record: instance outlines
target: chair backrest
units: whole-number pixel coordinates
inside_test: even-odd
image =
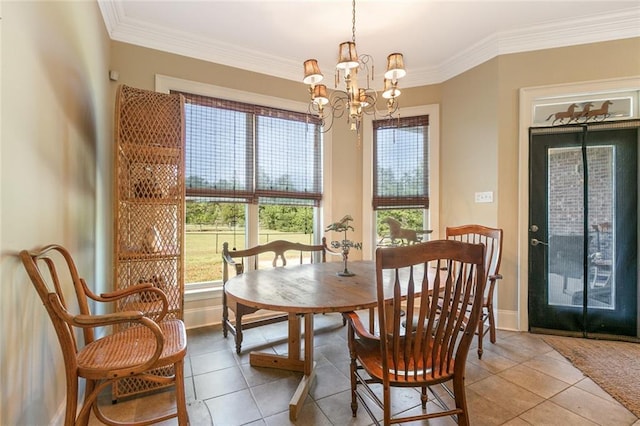
[[[67,368],[73,368],[77,364],[76,357],[79,348],[71,321],[76,314],[91,315],[86,295],[86,285],[80,277],[71,255],[66,249],[58,245],[49,245],[36,252],[20,251],[20,257],[27,272],[50,317],[59,340]],[[77,301],[77,306],[66,301],[65,296],[65,289],[69,290],[69,282],[73,285]],[[85,345],[94,341],[93,328],[83,328]]]
[[[234,267],[236,275],[240,274],[247,270],[259,269],[261,260],[267,259],[272,267],[281,266],[286,266],[288,260],[295,260],[302,265],[307,258],[309,263],[313,263],[317,261],[326,262],[326,255],[329,250],[326,245],[326,238],[323,237],[322,244],[312,245],[282,240],[275,240],[265,244],[259,245],[242,250],[229,250],[228,243],[223,243],[223,283],[229,279],[229,268]],[[315,259],[314,253],[318,254],[319,260]],[[296,254],[294,258],[292,252]]]
[[[378,313],[382,359],[382,373],[386,380],[393,380],[394,376],[401,375],[420,382],[450,377],[464,365],[477,323],[482,305],[482,293],[484,270],[484,245],[447,240],[436,240],[418,244],[393,248],[377,248],[376,253],[376,270]],[[433,296],[438,294],[444,295],[444,303]],[[471,303],[471,312],[465,309]],[[413,317],[416,321],[405,321]]]
[[[471,243],[480,243],[485,245],[485,261],[484,265],[485,273],[485,282],[488,283],[490,278],[499,276],[502,252],[502,245],[503,229],[487,227],[482,225],[470,224],[454,227],[446,227],[446,238],[459,241]],[[491,286],[487,284],[485,288],[485,293],[492,291]]]

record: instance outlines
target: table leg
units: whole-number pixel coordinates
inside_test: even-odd
[[[314,314],[304,314],[304,357],[301,357],[301,337],[300,316],[296,314],[289,314],[288,323],[289,330],[288,343],[288,353],[286,356],[273,354],[254,352],[250,353],[250,365],[260,367],[277,368],[292,371],[302,372],[303,376],[300,383],[297,388],[289,403],[290,417],[291,422],[296,420],[305,400],[312,382],[315,376],[314,345]]]
[[[291,360],[300,360],[301,338],[301,329],[300,324],[301,320],[301,316],[293,313],[288,313],[288,358]]]
[[[254,352],[250,352],[250,365],[256,367],[278,368],[290,371],[305,372],[305,364],[304,359],[301,359],[300,353],[301,343],[301,330],[300,323],[301,319],[299,315],[290,313],[288,316],[288,355],[278,355],[270,353]]]
[[[290,420],[295,421],[296,420],[305,400],[312,382],[315,376],[315,367],[316,363],[313,359],[314,355],[314,340],[313,338],[314,326],[313,322],[314,318],[314,314],[305,314],[304,351],[304,374],[293,396],[290,401],[289,407],[290,413]]]

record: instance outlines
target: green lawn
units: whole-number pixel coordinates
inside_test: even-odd
[[[236,232],[235,238],[233,232],[202,231],[204,232],[190,231],[185,233],[185,283],[192,283],[196,282],[221,280],[222,276],[221,261],[222,246],[224,242],[228,242],[231,248],[244,249],[244,235],[243,230]],[[303,243],[310,244],[312,236],[308,234],[292,233],[283,233],[275,231],[270,231],[267,233],[261,233],[259,242],[264,243],[277,239],[284,239]]]

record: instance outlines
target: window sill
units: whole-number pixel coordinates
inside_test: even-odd
[[[209,299],[218,298],[222,296],[222,282],[203,282],[199,283],[185,284],[184,302],[189,302]]]

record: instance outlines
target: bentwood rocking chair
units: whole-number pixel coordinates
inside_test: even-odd
[[[484,245],[445,240],[438,240],[414,245],[391,248],[377,248],[376,253],[376,277],[379,333],[374,334],[368,330],[355,312],[344,314],[348,321],[348,341],[351,360],[350,372],[352,397],[351,408],[355,418],[359,402],[377,424],[378,420],[369,406],[371,399],[383,410],[383,425],[409,422],[447,416],[457,416],[458,425],[469,425],[464,382],[466,360],[482,306],[482,291],[484,284]],[[408,387],[421,389],[422,413],[412,410],[412,415],[408,416],[392,412],[391,387]],[[455,407],[448,408],[437,394],[433,392],[441,408],[427,411],[428,387],[452,381],[452,391],[443,386],[455,402]],[[443,294],[447,303],[441,303],[437,294]],[[466,309],[468,304],[472,307],[469,314]],[[404,318],[415,318],[414,323]]]
[[[67,387],[65,425],[87,425],[92,409],[97,419],[106,424],[120,424],[146,425],[176,418],[180,426],[188,424],[184,383],[183,364],[187,349],[186,333],[183,321],[176,319],[163,319],[167,312],[168,302],[163,292],[149,283],[139,284],[107,294],[96,295],[88,288],[84,279],[80,278],[72,257],[66,249],[58,245],[51,245],[35,252],[21,251],[20,256],[24,266],[50,317],[58,337],[65,365]],[[101,413],[97,400],[100,393],[121,378],[138,378],[164,385],[175,384],[176,409],[172,412],[153,418],[130,423],[118,423]],[[144,299],[158,305],[153,315],[146,316],[141,311],[127,311],[101,315],[92,315],[89,308],[88,299],[100,302],[113,302],[124,297]],[[84,399],[81,409],[77,411],[79,379],[86,379]],[[170,376],[153,374],[155,370],[173,367],[174,375]],[[78,300],[68,303],[64,297],[73,292]],[[110,328],[116,330],[97,339],[98,332],[106,332]],[[80,344],[76,338],[81,329],[84,342]]]
[[[476,333],[478,334],[478,345],[477,349],[478,357],[481,358],[483,353],[483,342],[484,336],[488,331],[490,335],[490,341],[493,345],[496,341],[496,321],[495,321],[493,300],[495,288],[497,281],[503,277],[499,272],[501,263],[503,231],[502,229],[488,227],[487,226],[472,224],[446,228],[446,238],[448,239],[471,243],[480,243],[485,245],[485,261],[484,265],[485,277],[485,286],[481,316]]]

